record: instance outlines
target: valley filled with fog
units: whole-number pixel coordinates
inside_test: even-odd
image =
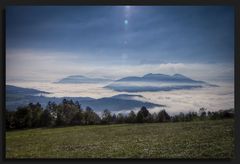
[[[205,86],[201,88],[186,89],[166,91],[142,92],[119,92],[103,87],[110,83],[85,84],[87,83],[77,84],[66,84],[47,82],[9,82],[8,84],[20,87],[37,89],[43,91],[50,92],[50,94],[41,94],[42,96],[51,97],[88,97],[97,99],[101,98],[110,97],[121,94],[136,95],[140,95],[144,97],[136,96],[131,98],[145,102],[153,102],[151,103],[166,105],[166,107],[155,107],[148,110],[151,112],[157,112],[164,108],[170,114],[177,114],[180,112],[186,112],[193,111],[198,112],[199,108],[203,107],[208,109],[210,111],[216,111],[221,109],[225,109],[234,108],[234,87],[232,83],[219,83],[218,86],[219,87]],[[124,110],[116,112],[128,112],[131,110]],[[136,111],[140,109],[138,109],[131,109]],[[160,85],[166,85],[165,83]]]

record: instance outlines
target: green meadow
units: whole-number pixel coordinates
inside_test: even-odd
[[[234,119],[224,119],[222,120],[210,120],[186,122],[181,122],[133,124],[94,125],[78,126],[54,128],[42,128],[23,130],[10,131],[6,132],[6,159],[17,158],[165,158],[172,158],[177,159],[181,158],[194,159],[208,158],[219,159],[229,159],[234,157]]]

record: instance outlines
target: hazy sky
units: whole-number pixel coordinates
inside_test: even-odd
[[[142,75],[146,73],[164,73],[168,74],[181,73],[198,79],[221,80],[232,79],[234,72],[233,68],[234,58],[234,12],[233,7],[221,6],[147,6],[97,6],[91,7],[83,6],[73,7],[69,6],[65,7],[47,7],[33,6],[25,7],[18,6],[14,7],[8,7],[6,11],[6,62],[7,80],[55,80],[68,75],[81,75],[116,78],[129,75]]]

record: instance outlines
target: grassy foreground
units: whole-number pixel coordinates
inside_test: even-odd
[[[86,126],[79,126],[59,128],[44,128],[6,132],[6,158],[233,158],[234,150],[233,119],[228,119],[226,120],[214,120],[193,122],[163,123],[139,124],[98,125]]]

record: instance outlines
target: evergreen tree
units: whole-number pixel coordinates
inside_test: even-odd
[[[157,118],[158,122],[165,122],[170,120],[170,116],[168,114],[165,110],[161,110],[158,114]]]
[[[145,106],[143,106],[139,111],[137,114],[137,117],[136,118],[138,123],[143,123],[148,122],[151,117],[151,115]]]

